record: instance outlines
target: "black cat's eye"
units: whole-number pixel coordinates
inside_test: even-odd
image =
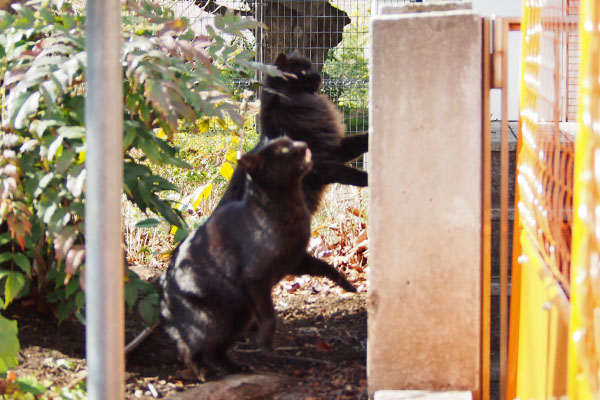
[[[290,151],[290,147],[286,146],[284,148],[283,146],[280,150],[281,153],[284,154],[289,152]]]

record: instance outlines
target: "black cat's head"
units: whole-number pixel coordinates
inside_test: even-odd
[[[267,188],[284,188],[296,185],[306,173],[308,173],[312,167],[311,153],[306,143],[298,141],[293,141],[285,136],[270,141],[258,151],[243,155],[238,162],[240,166],[246,170],[254,182],[263,187]]]
[[[288,56],[281,52],[275,61],[275,65],[280,71],[284,73],[285,78],[279,77],[267,77],[265,84],[266,87],[285,94],[293,92],[304,92],[315,93],[320,89],[322,80],[319,71],[314,68],[310,60],[301,56],[296,50]]]

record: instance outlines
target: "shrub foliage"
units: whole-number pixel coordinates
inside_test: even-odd
[[[81,287],[85,259],[84,212],[86,166],[84,110],[86,58],[85,39],[85,14],[76,12],[70,3],[61,0],[37,1],[13,6],[15,13],[0,12],[0,306],[5,308],[16,298],[30,294],[37,301],[55,304],[60,321],[73,314],[83,320],[84,297]],[[204,35],[195,34],[185,19],[175,18],[172,11],[147,1],[126,1],[123,11],[123,47],[122,51],[124,110],[124,194],[144,212],[149,212],[176,227],[181,235],[188,232],[183,216],[164,194],[178,188],[152,171],[151,163],[189,167],[180,157],[172,141],[181,120],[216,119],[235,129],[244,123],[233,97],[228,76],[253,76],[256,68],[272,74],[274,69],[252,62],[253,52],[236,46],[245,31],[256,27],[256,23],[231,14],[216,17],[214,27],[208,27]],[[133,307],[140,294],[149,293],[139,305],[139,310],[150,324],[156,316],[151,306],[158,299],[150,286],[129,272],[126,278],[126,299],[129,309]]]

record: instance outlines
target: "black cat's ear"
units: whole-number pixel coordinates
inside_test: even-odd
[[[275,61],[275,65],[279,68],[281,68],[287,64],[287,57],[284,53],[280,53]]]

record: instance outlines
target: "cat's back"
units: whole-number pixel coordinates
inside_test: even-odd
[[[305,93],[300,93],[290,97],[290,103],[283,102],[261,108],[261,134],[270,139],[285,135],[294,140],[307,142],[315,157],[319,157],[321,152],[329,152],[340,145],[345,131],[341,115],[337,108],[325,95]]]
[[[241,201],[234,201],[216,209],[206,222],[186,237],[178,246],[173,253],[170,266],[166,273],[166,278],[172,284],[178,281],[177,286],[186,286],[187,284],[180,279],[184,276],[186,281],[191,280],[195,286],[199,288],[206,285],[212,285],[211,281],[234,281],[237,277],[237,270],[238,262],[235,256],[235,237],[238,233],[236,223],[243,214],[245,208]]]

